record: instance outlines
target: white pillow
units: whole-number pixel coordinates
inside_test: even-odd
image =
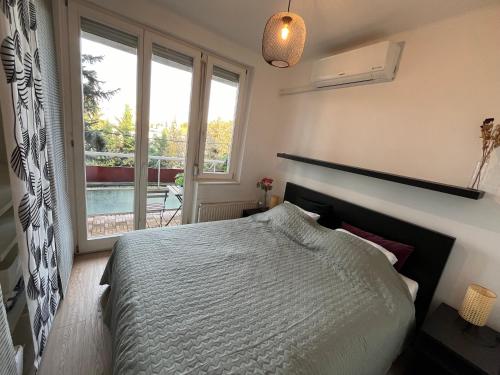
[[[407,286],[411,295],[413,302],[415,302],[417,294],[419,287],[419,283],[414,280],[407,277],[401,274],[399,274],[402,279]]]
[[[316,213],[305,210],[298,206],[290,202],[286,201],[284,201],[298,208],[302,212],[311,218],[315,221],[318,221],[320,217],[320,215]]]
[[[346,230],[342,229],[336,229],[336,231],[343,232],[360,239],[365,242],[371,245],[383,253],[392,265],[393,265],[398,261],[395,255],[381,246],[371,241],[367,240],[352,233]]]

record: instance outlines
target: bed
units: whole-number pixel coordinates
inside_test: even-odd
[[[284,204],[265,213],[242,219],[139,231],[125,235],[117,242],[100,283],[110,285],[105,311],[105,320],[112,334],[113,374],[385,374],[401,351],[415,326],[422,323],[454,241],[451,237],[375,212],[288,182],[284,199],[294,204]],[[343,220],[385,236],[414,245],[416,249],[400,273],[419,283],[419,289],[415,303],[406,284],[380,251],[348,234],[332,230]],[[302,206],[310,204],[331,207],[332,215],[327,224],[319,225],[293,205]]]

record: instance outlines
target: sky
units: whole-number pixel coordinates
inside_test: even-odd
[[[125,104],[129,104],[133,109],[135,115],[137,88],[137,55],[132,53],[91,40],[82,37],[81,42],[82,54],[88,54],[96,56],[103,56],[103,60],[92,65],[91,69],[96,71],[98,79],[103,81],[102,87],[106,90],[120,89],[110,100],[101,102],[101,108],[105,119],[116,123],[116,118],[120,118],[124,110]],[[191,72],[175,68],[153,61],[152,66],[150,117],[150,123],[170,123],[175,120],[179,123],[188,122],[191,91],[191,82],[192,76]],[[237,88],[217,81],[212,81],[212,87],[209,107],[208,122],[219,117],[225,120],[233,120],[237,94]]]

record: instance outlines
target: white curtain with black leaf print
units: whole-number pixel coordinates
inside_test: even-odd
[[[45,347],[49,331],[60,300],[56,245],[54,239],[52,204],[52,197],[47,147],[47,135],[44,111],[40,59],[37,38],[37,23],[35,0],[0,0],[2,8],[0,15],[0,27],[2,71],[0,79],[0,103],[7,151],[10,164],[10,176],[14,209],[17,222],[18,245],[25,283],[35,350],[35,364],[37,367]]]

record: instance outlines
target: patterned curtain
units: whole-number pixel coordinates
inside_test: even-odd
[[[0,103],[7,151],[10,162],[10,176],[13,204],[17,221],[18,245],[25,283],[35,351],[35,365],[37,368],[44,350],[51,325],[60,300],[57,254],[54,238],[51,186],[47,147],[47,133],[42,86],[42,77],[37,37],[37,18],[35,2],[26,0],[0,0],[2,9],[0,16],[0,52],[3,70],[0,74]]]
[[[61,293],[63,299],[67,288],[73,263],[74,243],[68,184],[68,177],[66,163],[67,159],[64,143],[64,120],[61,97],[61,84],[59,77],[54,32],[53,27],[52,0],[38,0],[37,7],[38,24],[37,31],[38,44],[42,63],[42,80],[44,96],[44,104],[46,123],[51,125],[47,127],[47,141],[49,165],[49,174],[51,178],[54,226],[54,235],[57,248],[58,269],[62,286]]]
[[[10,333],[9,327],[5,310],[3,303],[0,307],[0,375],[9,375],[16,374],[15,355],[14,348]],[[0,287],[0,301],[3,301],[2,292]]]

